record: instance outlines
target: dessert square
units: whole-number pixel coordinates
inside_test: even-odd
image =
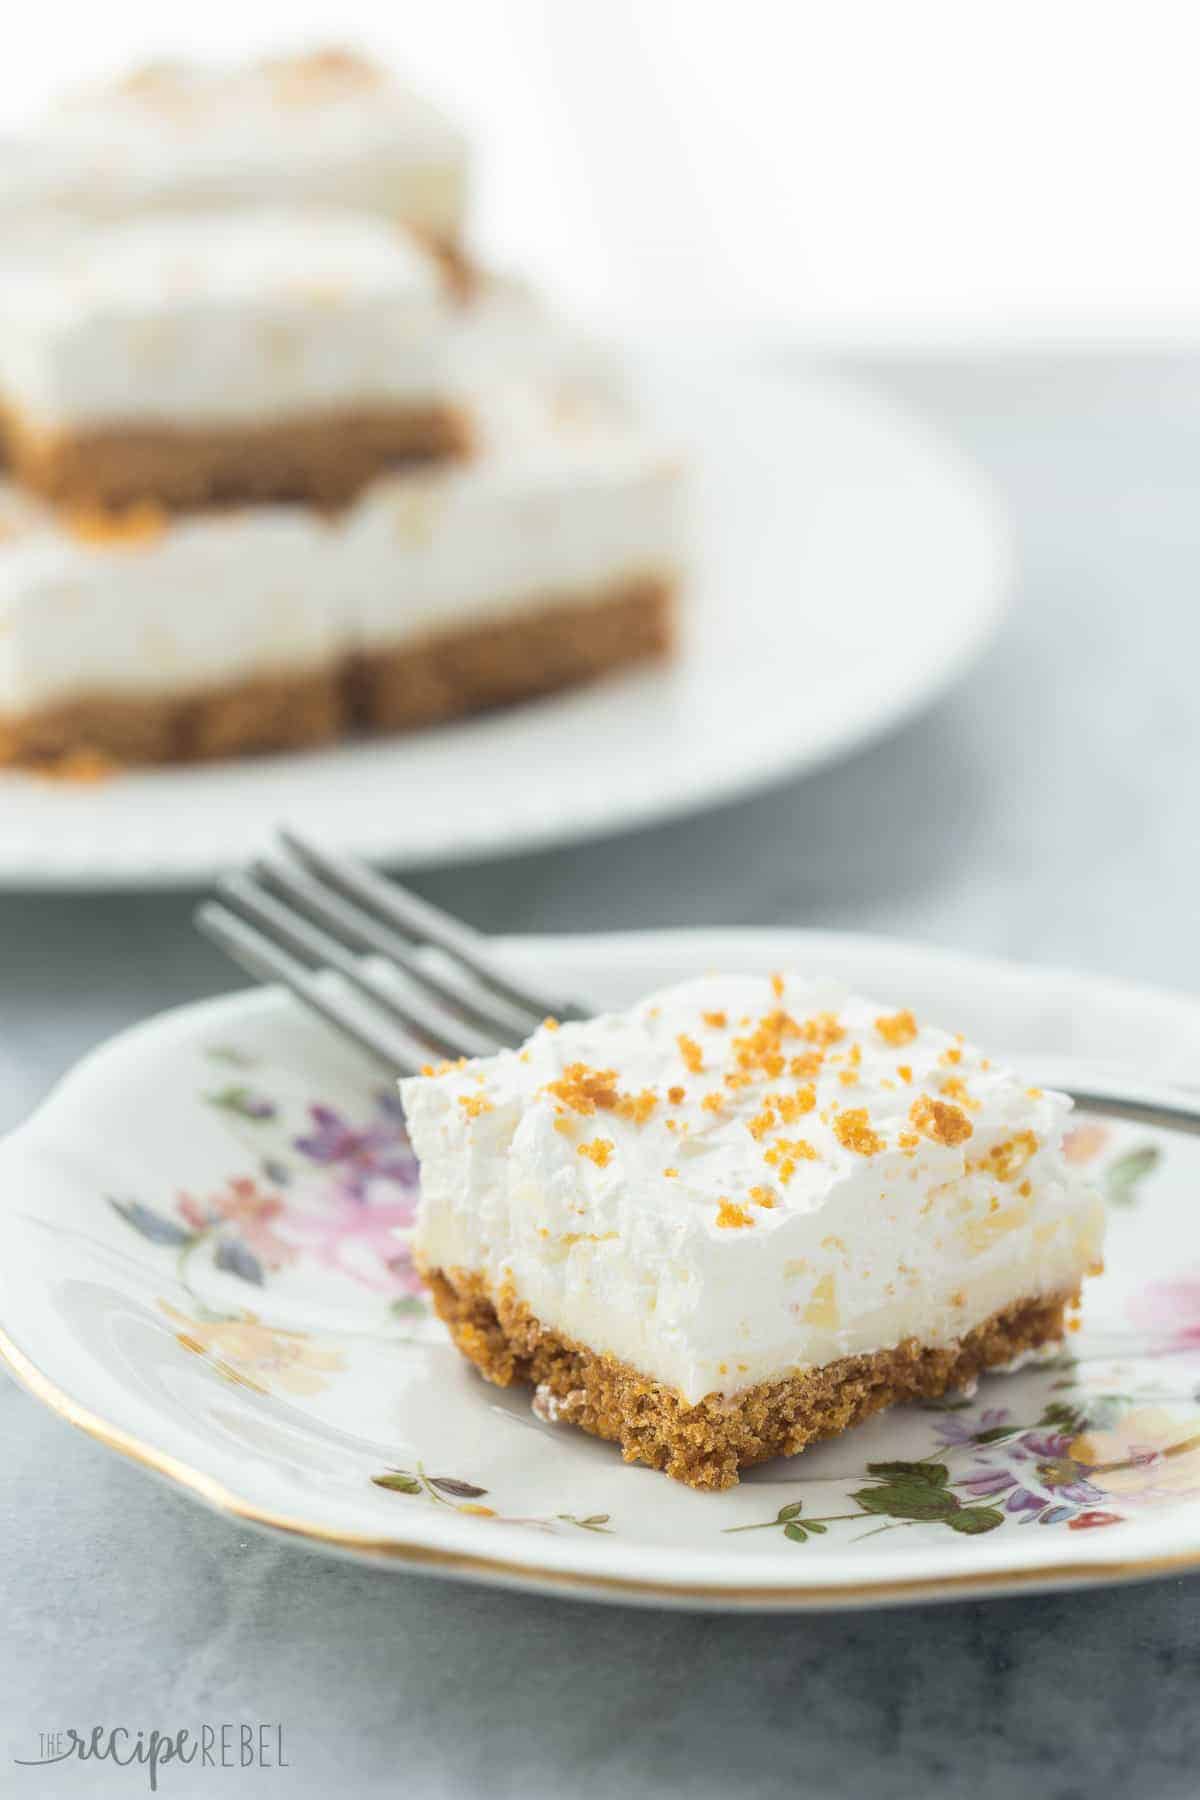
[[[351,729],[391,732],[562,688],[670,650],[682,531],[680,467],[663,447],[594,405],[562,411],[562,393],[546,391],[519,413],[511,402],[480,406],[480,453],[470,462],[386,474],[334,519],[295,506],[258,506],[173,516],[146,502],[116,514],[76,508],[62,514],[13,486],[0,485],[0,764],[68,764],[83,751],[119,762],[179,761],[321,744]]]
[[[7,276],[0,299],[0,402],[10,465],[27,487],[61,504],[116,507],[149,500],[171,509],[289,498],[328,507],[344,504],[393,463],[460,455],[470,436],[456,385],[454,347],[461,309],[437,260],[415,240],[375,220],[332,214],[260,210],[135,221],[87,235],[66,254]]]
[[[462,133],[437,105],[407,88],[373,60],[343,49],[320,49],[251,63],[159,62],[64,97],[11,143],[0,167],[0,214],[7,244],[38,233],[152,213],[210,210],[244,206],[328,206],[372,214],[419,232],[439,247],[454,248],[460,237],[467,201],[467,147]]]
[[[620,1444],[623,1454],[697,1488],[728,1488],[743,1468],[837,1433],[899,1400],[941,1394],[1060,1338],[1084,1277],[1100,1268],[1104,1213],[1098,1196],[1061,1153],[1069,1099],[1028,1085],[957,1037],[901,1011],[795,976],[707,978],[667,989],[625,1013],[539,1029],[522,1049],[408,1078],[400,1087],[423,1182],[414,1251],[457,1346],[492,1383],[532,1385],[535,1411]]]

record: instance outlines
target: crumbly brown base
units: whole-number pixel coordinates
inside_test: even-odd
[[[413,728],[557,691],[598,678],[619,667],[667,655],[673,644],[675,583],[667,577],[645,577],[584,600],[563,604],[548,603],[508,619],[486,621],[358,659],[350,673],[351,712],[368,729],[390,732]]]
[[[910,1339],[891,1350],[844,1358],[779,1381],[759,1384],[731,1397],[710,1396],[695,1404],[609,1355],[599,1354],[545,1329],[509,1288],[493,1297],[481,1275],[432,1268],[425,1273],[436,1307],[460,1351],[496,1386],[525,1382],[543,1387],[554,1397],[556,1417],[620,1445],[625,1462],[641,1462],[695,1488],[722,1489],[736,1485],[740,1470],[773,1457],[796,1454],[812,1441],[832,1436],[897,1402],[940,1395],[966,1384],[989,1367],[1063,1336],[1065,1310],[1076,1294],[1024,1298],[996,1313],[950,1347],[930,1347]]]
[[[331,741],[343,728],[346,711],[339,681],[332,671],[258,677],[201,694],[163,698],[112,696],[86,697],[15,718],[0,717],[0,764],[59,770],[66,776],[82,752],[128,765],[212,760],[228,756],[308,747]]]
[[[348,504],[388,467],[465,456],[472,446],[466,415],[450,404],[330,413],[265,424],[208,427],[119,425],[76,432],[47,431],[10,410],[3,423],[8,462],[16,478],[51,502],[68,507],[107,510],[148,502],[172,510],[281,501],[300,502],[329,510]]]
[[[674,584],[664,576],[632,579],[588,598],[533,608],[510,620],[474,624],[321,672],[259,677],[190,696],[133,697],[96,694],[20,716],[0,717],[0,764],[69,771],[80,754],[107,758],[118,764],[175,763],[312,747],[331,742],[351,730],[394,732],[520,700],[600,677],[624,665],[668,652],[672,644]]]

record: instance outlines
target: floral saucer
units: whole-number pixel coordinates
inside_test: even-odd
[[[728,1494],[699,1494],[620,1460],[611,1447],[535,1417],[526,1392],[490,1389],[464,1365],[431,1314],[403,1243],[417,1197],[417,1170],[388,1081],[275,991],[243,993],[162,1016],[92,1054],[0,1150],[0,1351],[15,1377],[64,1418],[236,1519],[382,1565],[653,1604],[775,1608],[870,1604],[1126,1579],[1200,1566],[1200,1141],[1182,1134],[1079,1118],[1067,1153],[1093,1170],[1111,1208],[1107,1275],[1089,1286],[1081,1329],[1052,1357],[982,1382],[976,1393],[896,1411],[797,1458],[756,1469]],[[706,933],[513,942],[515,970],[600,1005],[623,1005],[651,987],[713,966],[830,972],[890,1003],[909,1005],[1021,1060],[1033,1080],[1127,1068],[1159,1089],[1200,1065],[1200,1002],[1107,982],[981,961],[884,941],[804,933]]]

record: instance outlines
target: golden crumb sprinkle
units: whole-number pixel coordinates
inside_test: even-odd
[[[575,1128],[573,1120],[564,1113],[559,1112],[553,1122],[555,1130],[564,1136],[572,1136]]]
[[[826,1049],[843,1040],[846,1034],[841,1022],[835,1014],[825,1011],[803,1022],[798,1028],[798,1034],[807,1041]]]
[[[476,1118],[495,1109],[492,1102],[482,1091],[472,1094],[458,1096],[458,1103],[468,1118]]]
[[[576,1112],[586,1116],[594,1114],[598,1109],[611,1110],[616,1107],[619,1097],[616,1085],[617,1078],[615,1070],[595,1070],[580,1061],[566,1066],[561,1077],[557,1081],[548,1083],[543,1091],[562,1101]]]
[[[725,1101],[725,1097],[720,1091],[714,1090],[705,1095],[701,1103],[703,1110],[715,1114],[722,1111]]]
[[[898,1064],[896,1072],[902,1081],[911,1084],[913,1077],[913,1073],[911,1065],[907,1064]]]
[[[468,1059],[464,1056],[454,1060],[444,1060],[436,1064],[426,1064],[422,1066],[421,1073],[426,1076],[436,1078],[465,1067]]]
[[[1024,1198],[1030,1197],[1033,1191],[1031,1183],[1027,1178],[1020,1183],[1018,1190],[1019,1195]]]
[[[774,1208],[777,1203],[777,1198],[772,1187],[765,1185],[754,1185],[749,1190],[749,1198],[757,1204],[765,1208]]]
[[[968,1090],[964,1081],[960,1076],[945,1076],[940,1083],[940,1091],[945,1097],[970,1110],[977,1110],[981,1104]]]
[[[918,1033],[918,1026],[914,1015],[911,1010],[905,1009],[894,1014],[878,1017],[875,1022],[875,1029],[887,1044],[894,1048],[900,1048],[914,1041]]]
[[[818,1152],[808,1140],[779,1138],[764,1153],[764,1160],[777,1171],[780,1180],[783,1185],[790,1183],[799,1162],[819,1160]]]
[[[752,1226],[754,1222],[752,1216],[744,1207],[723,1197],[719,1202],[716,1222],[718,1227],[734,1229]]]
[[[559,1030],[559,1022],[554,1016],[547,1016],[543,1021],[542,1028],[549,1032],[555,1032]]]
[[[676,1039],[677,1045],[685,1065],[692,1074],[700,1073],[703,1068],[703,1057],[701,1049],[694,1039],[684,1033],[679,1033]]]
[[[953,1104],[922,1095],[915,1099],[910,1109],[909,1118],[918,1131],[926,1137],[949,1147],[954,1147],[973,1136],[973,1126],[962,1110]]]
[[[918,1134],[914,1132],[902,1132],[898,1135],[897,1144],[902,1150],[910,1151],[916,1148],[920,1141]]]
[[[77,507],[67,512],[64,521],[70,534],[83,543],[99,548],[134,549],[147,545],[162,536],[167,529],[168,515],[162,507],[151,501],[140,501],[118,512],[95,507]]]
[[[877,1154],[885,1148],[885,1139],[871,1128],[867,1108],[850,1108],[836,1114],[832,1122],[833,1133],[844,1148],[865,1156]]]
[[[1039,1148],[1039,1140],[1031,1130],[1023,1130],[1015,1133],[1012,1137],[993,1146],[980,1160],[977,1166],[986,1171],[1002,1182],[1011,1182],[1020,1174]]]
[[[121,765],[117,759],[94,747],[79,746],[35,767],[32,772],[42,780],[53,782],[86,786],[95,785],[110,779],[120,771]]]
[[[653,1088],[647,1088],[636,1094],[623,1094],[618,1098],[615,1109],[619,1116],[629,1119],[640,1126],[646,1122],[653,1113],[659,1103],[657,1094]]]
[[[770,983],[772,991],[776,998],[782,998],[784,991],[785,984],[783,975],[777,972],[770,975]]]
[[[727,1015],[723,1010],[704,1011],[701,1016],[704,1023],[714,1029],[724,1029],[727,1024]]]
[[[956,1046],[944,1051],[939,1060],[943,1066],[954,1066],[960,1064],[962,1060],[962,1049]]]
[[[666,1167],[663,1172],[664,1178],[677,1178],[679,1172],[677,1168],[673,1167]]]
[[[1039,1087],[1033,1086],[1026,1089],[1027,1098],[1038,1099],[1043,1096],[1043,1090]]]
[[[792,1094],[773,1094],[767,1097],[768,1104],[776,1107],[783,1122],[789,1125],[796,1123],[798,1119],[814,1110],[816,1102],[815,1090],[810,1086],[805,1086],[796,1089]]]
[[[667,1092],[667,1096],[670,1103],[674,1105],[680,1105],[684,1103],[686,1096],[685,1088],[681,1085],[672,1085]]]
[[[810,1079],[819,1074],[824,1058],[822,1051],[810,1051],[792,1057],[788,1064],[788,1074],[795,1079]]]
[[[798,1035],[799,1029],[787,1013],[780,1010],[763,1016],[751,1034],[733,1040],[732,1049],[737,1069],[742,1073],[759,1075],[764,1074],[770,1079],[777,1079],[787,1064],[780,1045],[785,1037]]]
[[[771,1106],[765,1105],[760,1111],[747,1122],[747,1127],[753,1137],[758,1141],[762,1141],[779,1123],[778,1116]]]
[[[602,1169],[608,1166],[613,1152],[614,1146],[611,1140],[599,1137],[578,1146],[578,1154],[593,1162],[597,1167]]]
[[[838,1079],[842,1085],[849,1086],[857,1085],[858,1079],[858,1074],[854,1069],[846,1068],[839,1071]]]

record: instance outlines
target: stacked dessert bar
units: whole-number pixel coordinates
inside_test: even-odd
[[[609,371],[520,288],[475,268],[462,243],[466,161],[459,133],[369,62],[324,53],[227,73],[160,67],[56,111],[0,158],[0,220],[11,248],[0,288],[0,409],[8,480],[0,485],[0,761],[46,764],[88,753],[134,762],[181,760],[320,744],[353,729],[405,729],[560,688],[668,650],[680,538],[680,472],[674,458],[638,430]]]

